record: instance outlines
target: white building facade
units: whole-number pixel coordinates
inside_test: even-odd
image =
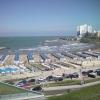
[[[84,25],[77,26],[77,34],[80,38],[81,37],[85,34],[88,33],[94,33],[93,29],[91,25],[84,24]]]

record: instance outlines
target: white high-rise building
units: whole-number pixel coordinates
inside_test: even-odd
[[[93,33],[93,29],[91,25],[84,24],[84,25],[77,26],[77,33],[79,37],[82,37],[84,34],[89,33]]]
[[[89,27],[88,25],[88,33],[92,33],[93,31],[91,24]]]
[[[88,29],[88,28],[87,24],[80,26],[80,34],[82,34],[87,33]]]

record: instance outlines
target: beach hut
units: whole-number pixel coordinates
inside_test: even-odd
[[[80,52],[77,52],[73,53],[73,54],[83,58],[86,59],[91,59],[91,56],[86,54],[84,54]]]
[[[33,63],[34,62],[33,55],[33,51],[29,51],[27,55],[28,62]]]
[[[0,57],[0,62],[3,64],[5,62],[7,54],[7,52],[4,52]]]
[[[69,52],[62,52],[61,54],[74,60],[78,59],[78,57]]]
[[[40,53],[40,55],[42,59],[42,63],[49,64],[51,60],[47,55],[48,54],[43,53]]]
[[[56,52],[52,53],[52,55],[62,62],[66,59],[65,58],[61,53],[54,53]]]
[[[85,54],[89,55],[93,57],[97,57],[95,58],[100,59],[100,54],[96,54],[92,52],[82,52]]]
[[[18,65],[20,63],[19,58],[19,52],[15,52],[14,60],[14,64]]]

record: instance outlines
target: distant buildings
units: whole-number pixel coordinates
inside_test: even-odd
[[[98,31],[97,33],[96,31],[96,36],[99,37],[100,37],[100,31]]]
[[[95,31],[94,30],[92,26],[90,25],[85,24],[83,25],[77,26],[77,36],[81,38],[82,37],[87,33],[90,33],[91,35],[94,34]]]

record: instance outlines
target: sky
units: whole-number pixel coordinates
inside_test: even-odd
[[[0,36],[42,36],[47,35],[45,36],[54,35],[72,35],[76,33],[76,28],[78,25],[87,24],[91,25],[93,26],[95,30],[100,30],[100,0],[0,0]]]

